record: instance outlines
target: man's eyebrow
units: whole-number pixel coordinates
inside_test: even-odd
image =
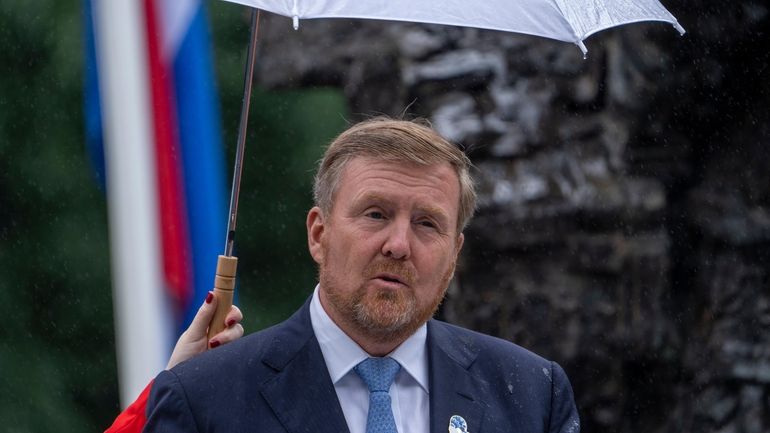
[[[390,203],[393,201],[388,199],[384,196],[380,194],[371,192],[366,192],[360,196],[355,199],[355,202],[359,203],[364,202],[373,202],[386,203]]]
[[[416,205],[416,210],[422,214],[432,216],[440,221],[437,221],[443,225],[448,225],[450,222],[450,216],[440,207],[429,205]],[[393,202],[393,200],[389,199],[383,195],[375,192],[367,192],[355,199],[356,203],[361,204],[375,202],[373,203],[389,204]]]
[[[449,224],[449,216],[442,208],[434,206],[426,205],[424,206],[417,206],[417,210],[422,213],[432,216],[440,220],[439,223],[444,224]]]

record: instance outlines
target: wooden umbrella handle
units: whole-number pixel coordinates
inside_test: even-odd
[[[217,305],[215,314],[209,326],[208,335],[208,340],[226,328],[225,320],[227,315],[231,309],[235,285],[235,281],[238,257],[219,255],[218,260],[213,292],[217,300]]]

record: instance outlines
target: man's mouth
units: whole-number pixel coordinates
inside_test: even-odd
[[[382,280],[386,282],[399,284],[403,285],[407,285],[406,284],[403,279],[399,276],[395,274],[387,273],[380,273],[375,276],[375,280],[376,279]]]

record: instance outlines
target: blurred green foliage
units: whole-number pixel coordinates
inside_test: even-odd
[[[0,2],[0,297],[0,315],[6,325],[0,328],[0,430],[11,432],[100,431],[107,427],[118,412],[118,390],[111,297],[105,194],[99,189],[85,151],[83,112],[83,52],[81,2],[28,1],[14,0]],[[303,301],[315,283],[315,269],[306,249],[304,219],[311,202],[312,171],[325,143],[345,126],[345,100],[337,91],[326,89],[284,92],[257,90],[253,94],[236,248],[240,261],[240,303],[246,316],[244,323],[248,333],[283,319]],[[248,34],[248,8],[223,2],[207,2],[211,24],[228,164],[232,161],[242,94],[243,65]]]

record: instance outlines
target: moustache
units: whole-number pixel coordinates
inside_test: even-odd
[[[414,269],[406,263],[390,260],[381,261],[375,262],[366,267],[364,271],[364,277],[367,279],[372,279],[383,273],[392,274],[397,276],[400,282],[410,287],[414,285],[416,278],[416,273]]]

